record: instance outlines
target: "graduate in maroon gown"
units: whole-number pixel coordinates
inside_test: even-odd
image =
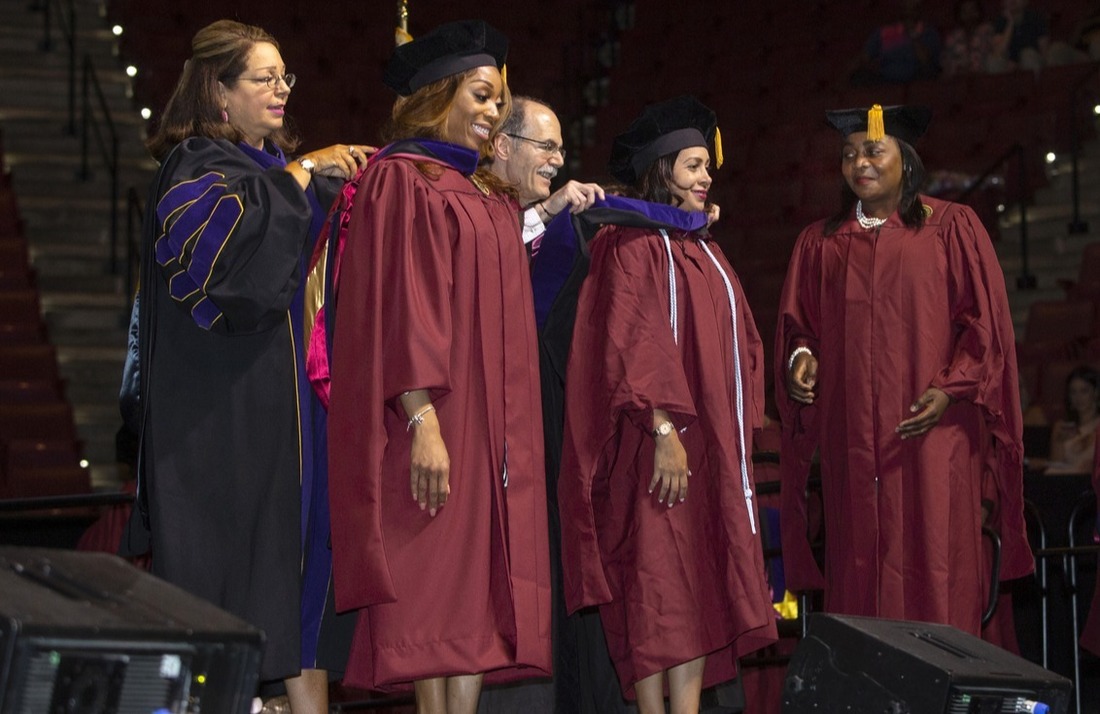
[[[776,640],[774,617],[764,573],[751,466],[752,437],[763,418],[763,362],[761,342],[737,277],[705,228],[718,214],[707,201],[710,159],[708,146],[717,134],[714,113],[690,96],[651,105],[613,144],[610,172],[640,194],[638,217],[603,228],[591,242],[591,269],[579,295],[567,376],[563,455],[558,491],[562,517],[564,587],[569,610],[598,604],[608,645],[624,694],[637,700],[641,712],[663,712],[666,687],[673,712],[699,712],[700,689],[735,677],[737,657]],[[673,224],[673,215],[680,214],[681,229],[651,227],[654,217]]]
[[[1002,271],[986,231],[970,208],[918,194],[925,170],[911,144],[925,131],[931,113],[922,107],[876,107],[828,113],[829,122],[842,133],[841,170],[845,181],[841,211],[804,229],[795,247],[781,298],[775,365],[778,404],[783,425],[783,553],[788,589],[824,588],[826,611],[943,623],[979,635],[989,571],[983,567],[982,519],[999,533],[1002,545],[1002,581],[1025,576],[1034,568],[1024,529],[1022,483],[1022,432],[1013,331]],[[825,520],[824,574],[818,569],[807,541],[804,494],[808,463],[819,447]],[[996,497],[983,500],[983,471],[989,469]]]
[[[396,49],[384,79],[398,93],[385,147],[362,172],[350,211],[337,284],[325,307],[334,311],[329,418],[332,525],[337,608],[360,610],[345,683],[378,690],[415,689],[419,712],[473,712],[482,684],[550,674],[550,590],[537,344],[527,256],[520,235],[519,205],[494,175],[477,167],[492,132],[510,108],[510,96],[501,74],[508,41],[484,22],[451,23]]]

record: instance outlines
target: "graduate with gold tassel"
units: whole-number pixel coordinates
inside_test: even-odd
[[[783,434],[781,457],[783,554],[787,589],[824,589],[826,612],[942,623],[979,636],[991,576],[983,561],[983,526],[998,531],[1002,545],[1001,580],[1023,577],[1034,569],[1024,527],[1022,481],[1022,431],[1013,330],[1003,273],[985,228],[970,207],[923,195],[924,166],[913,145],[926,130],[932,114],[925,106],[874,106],[828,112],[825,119],[841,134],[838,168],[842,178],[842,201],[836,214],[806,227],[795,244],[781,298],[774,367]],[[808,541],[805,490],[810,458],[819,447],[826,537],[823,572]]]
[[[713,142],[716,167],[723,156],[714,113],[692,96],[684,96],[648,106],[614,142],[609,169],[633,198],[612,197],[580,216],[604,224],[590,243],[591,267],[578,295],[565,387],[564,439],[558,489],[563,524],[562,545],[565,597],[570,612],[597,605],[623,697],[636,700],[641,714],[664,714],[666,691],[672,714],[699,713],[702,689],[735,678],[738,658],[776,640],[775,617],[765,579],[751,460],[753,431],[763,425],[763,347],[737,275],[709,232],[720,212],[710,199]],[[533,267],[537,275],[547,249],[545,240]]]

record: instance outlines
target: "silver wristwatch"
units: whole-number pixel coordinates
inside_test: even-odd
[[[307,172],[312,175],[316,166],[315,162],[310,159],[303,157],[297,159],[297,163]]]
[[[667,436],[674,431],[674,426],[671,421],[664,421],[651,431],[653,438]]]

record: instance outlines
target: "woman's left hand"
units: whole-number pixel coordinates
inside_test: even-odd
[[[648,489],[651,494],[656,491],[658,503],[666,503],[669,508],[677,503],[686,500],[690,473],[688,468],[686,452],[675,430],[665,436],[655,436],[656,442],[653,473]]]
[[[707,226],[708,228],[719,220],[720,212],[720,207],[716,204],[710,203],[706,210],[707,220]]]
[[[315,174],[348,179],[352,178],[366,162],[369,156],[377,151],[375,147],[364,145],[349,145],[337,144],[306,155],[316,163]]]
[[[925,434],[939,422],[951,401],[950,397],[943,391],[934,387],[929,387],[910,407],[910,411],[917,412],[915,416],[900,422],[895,431],[904,439]]]

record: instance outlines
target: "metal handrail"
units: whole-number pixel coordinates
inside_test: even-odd
[[[1048,668],[1049,658],[1049,586],[1047,557],[1041,554],[1047,547],[1047,532],[1040,513],[1037,507],[1032,501],[1025,499],[1025,519],[1030,517],[1035,525],[1039,542],[1039,549],[1032,547],[1033,556],[1037,562],[1036,576],[1040,590],[1041,636],[1041,663],[1044,668]]]
[[[957,196],[956,201],[963,202],[979,188],[983,186],[990,177],[1013,157],[1017,157],[1020,186],[1020,197],[1018,202],[1020,233],[1021,271],[1017,279],[1017,287],[1022,290],[1035,288],[1037,283],[1034,275],[1030,272],[1029,263],[1027,210],[1026,206],[1030,190],[1028,182],[1026,162],[1026,153],[1021,143],[1016,143],[1003,153],[967,188]]]
[[[1070,89],[1069,98],[1069,110],[1071,149],[1071,198],[1073,213],[1073,218],[1067,226],[1067,231],[1070,235],[1087,233],[1089,229],[1088,222],[1081,220],[1080,207],[1079,158],[1081,147],[1080,134],[1078,124],[1078,104],[1080,91],[1089,80],[1094,78],[1096,69],[1100,63],[1093,63],[1094,65],[1090,70],[1082,74]]]
[[[110,179],[110,270],[113,275],[118,273],[118,245],[119,157],[119,143],[118,134],[90,55],[85,54],[83,62],[82,101],[82,134],[81,151],[82,161],[79,177],[86,182],[92,176],[89,167],[89,133],[94,129],[101,157],[106,165]],[[97,102],[109,135],[110,145],[106,146],[100,127],[100,123],[95,120],[90,94],[93,88]]]
[[[982,526],[983,536],[990,539],[991,547],[991,566],[989,596],[986,609],[983,613],[980,624],[984,627],[991,621],[996,612],[999,603],[1002,544],[999,534],[987,526]]]
[[[1080,495],[1070,517],[1067,531],[1069,548],[1076,548],[1076,532],[1081,519],[1090,513],[1095,524],[1096,518],[1096,497],[1090,489]],[[1070,555],[1064,556],[1063,567],[1068,576],[1071,598],[1072,628],[1073,642],[1077,643],[1080,631],[1078,607],[1077,566],[1077,553]],[[1081,714],[1081,661],[1079,648],[1075,647],[1073,651],[1076,714]]]
[[[75,115],[76,111],[75,89],[76,83],[76,13],[74,0],[43,0],[41,7],[44,21],[43,38],[40,44],[40,49],[45,52],[50,52],[53,48],[52,30],[53,26],[53,8],[55,4],[59,6],[57,10],[57,23],[68,50],[68,123],[66,131],[71,135],[75,135],[76,131]]]

